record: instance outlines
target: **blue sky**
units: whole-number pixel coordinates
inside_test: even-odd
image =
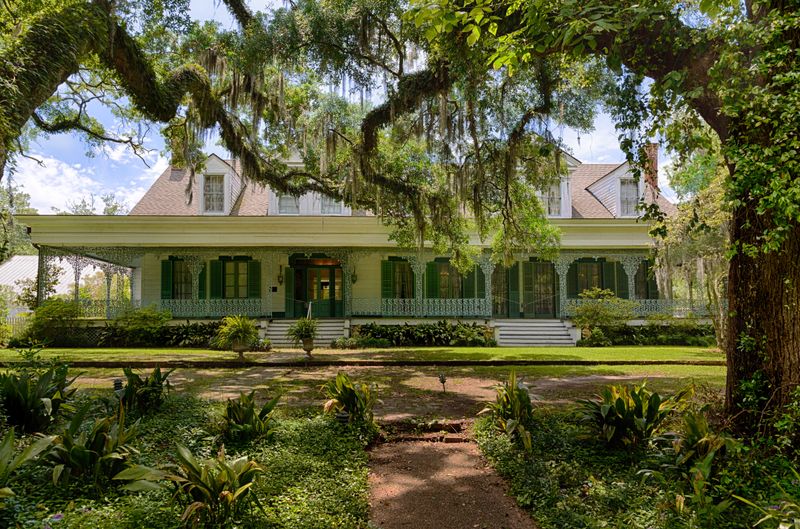
[[[26,158],[20,158],[14,182],[31,196],[31,204],[43,214],[51,213],[53,208],[63,209],[69,202],[74,202],[93,194],[97,197],[111,192],[130,207],[134,205],[158,176],[166,169],[168,162],[160,153],[164,145],[156,125],[151,131],[145,143],[151,151],[142,161],[123,145],[107,144],[100,153],[87,153],[87,147],[78,136],[70,134],[55,135],[31,144],[29,154],[41,161],[43,165]],[[579,135],[570,129],[563,132],[564,140],[578,159],[585,163],[616,163],[624,161],[624,155],[620,149],[616,132],[608,115],[602,114],[597,118],[594,132]],[[197,19],[214,19],[227,26],[233,23],[222,3],[193,0],[191,6],[191,16]],[[668,163],[662,152],[660,163],[660,180],[663,186],[667,181],[663,169]],[[224,156],[225,152],[211,142],[206,149]],[[108,113],[96,116],[109,126],[114,126]],[[254,9],[266,6],[269,2],[262,0],[249,2]],[[664,192],[672,199],[671,189]],[[97,200],[97,207],[103,205]]]

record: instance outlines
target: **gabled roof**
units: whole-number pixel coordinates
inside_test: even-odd
[[[612,218],[613,216],[609,210],[603,205],[601,201],[588,190],[589,186],[602,178],[622,165],[623,164],[582,164],[571,173],[572,213],[572,218]]]

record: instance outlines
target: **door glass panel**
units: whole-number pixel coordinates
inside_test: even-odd
[[[247,263],[243,262],[236,263],[238,270],[238,298],[247,298],[248,285],[247,270]]]
[[[340,301],[343,299],[342,274],[341,268],[334,269],[335,275],[335,286],[334,290],[335,294],[335,300]]]
[[[330,274],[330,269],[326,268],[324,269],[319,269],[318,271],[320,279],[319,287],[320,293],[319,299],[324,300],[329,300],[330,298],[331,285]]]
[[[554,270],[552,264],[548,263],[538,263],[533,263],[534,269],[534,288],[536,292],[535,303],[535,311],[537,316],[550,316],[555,314],[555,305]]]
[[[319,270],[314,268],[309,268],[307,271],[308,276],[307,281],[307,301],[314,301],[318,300],[318,290]]]
[[[508,316],[508,301],[507,297],[508,293],[508,279],[507,270],[500,265],[496,265],[492,277],[492,290],[493,314],[497,316]]]

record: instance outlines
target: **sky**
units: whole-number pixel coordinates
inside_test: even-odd
[[[94,195],[97,212],[102,208],[101,195],[112,193],[129,207],[133,207],[153,182],[168,167],[168,160],[162,156],[163,142],[157,126],[152,128],[144,145],[151,150],[140,159],[125,145],[109,143],[99,152],[91,152],[79,137],[73,134],[54,135],[32,143],[28,152],[31,158],[19,158],[13,182],[31,196],[31,205],[42,214],[50,214],[56,209],[64,209],[69,204]],[[579,134],[567,128],[563,132],[563,140],[577,159],[585,163],[620,163],[626,159],[619,145],[613,123],[608,115],[601,113],[596,120],[594,132]],[[191,14],[194,19],[215,20],[228,27],[234,23],[221,2],[202,0],[191,0]],[[674,200],[674,193],[667,185],[665,170],[669,163],[662,150],[659,162],[659,180],[666,196]],[[208,154],[214,152],[224,157],[226,152],[212,141],[205,147]],[[107,125],[114,123],[109,113],[93,114]],[[250,0],[249,5],[256,10],[270,3],[264,0]]]

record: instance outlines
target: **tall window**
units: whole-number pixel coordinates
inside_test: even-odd
[[[204,180],[204,211],[209,212],[223,212],[224,208],[224,175],[205,175]]]
[[[438,299],[453,299],[462,297],[462,276],[453,266],[448,263],[436,263],[438,275]]]
[[[602,288],[602,263],[596,262],[577,262],[578,293],[595,287]]]
[[[278,199],[278,213],[282,215],[299,215],[299,198],[289,195],[280,195]]]
[[[620,181],[620,197],[621,209],[620,216],[638,216],[638,204],[639,200],[638,191],[638,184],[635,179],[627,178]]]
[[[551,185],[546,194],[546,204],[548,216],[561,216],[561,187],[559,182]]]
[[[224,261],[224,298],[247,298],[248,290],[248,261]]]
[[[341,215],[342,213],[343,207],[341,202],[333,198],[326,196],[322,196],[321,201],[321,215]]]
[[[399,299],[406,299],[414,297],[414,275],[410,265],[408,262],[396,261],[393,262],[394,282],[394,298]]]
[[[172,271],[173,275],[172,280],[172,299],[192,299],[192,278],[188,268],[185,262],[180,260],[174,260],[172,263]]]

